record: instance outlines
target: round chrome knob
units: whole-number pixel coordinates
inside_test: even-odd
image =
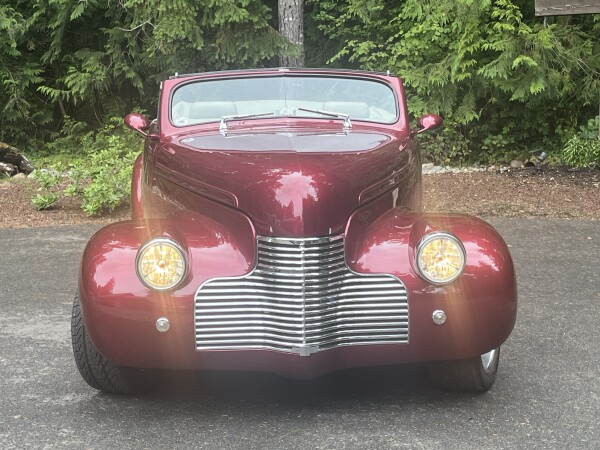
[[[163,333],[167,332],[170,328],[170,321],[165,317],[161,317],[157,319],[156,324],[156,328],[159,332]]]
[[[442,310],[435,310],[433,313],[432,318],[433,322],[438,325],[441,325],[445,323],[447,319],[447,317],[446,313]]]

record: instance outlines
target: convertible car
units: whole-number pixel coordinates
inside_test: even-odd
[[[148,374],[155,369],[262,371],[302,380],[342,369],[405,363],[425,363],[434,384],[447,388],[475,391],[489,390],[497,376],[500,348],[513,329],[518,304],[514,268],[507,246],[492,226],[477,218],[461,215],[425,214],[422,210],[421,161],[415,135],[442,126],[441,117],[428,113],[411,129],[401,78],[385,73],[333,70],[283,68],[176,75],[162,82],[157,119],[150,121],[136,112],[125,117],[125,124],[145,137],[145,146],[132,171],[131,220],[105,226],[90,239],[83,256],[72,318],[74,360],[84,380],[95,389],[115,393],[133,393],[148,389]]]

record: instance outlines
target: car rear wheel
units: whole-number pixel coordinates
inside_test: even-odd
[[[75,295],[72,313],[71,329],[72,335],[72,344],[75,362],[82,377],[91,387],[108,393],[123,394],[143,393],[149,390],[152,384],[148,373],[140,369],[117,366],[105,358],[96,348],[86,332],[80,307],[79,296]]]
[[[500,347],[499,347],[478,357],[461,360],[451,361],[445,361],[433,363],[428,366],[429,377],[434,385],[442,388],[456,390],[476,392],[484,392],[490,389],[494,383],[496,378],[499,363]]]

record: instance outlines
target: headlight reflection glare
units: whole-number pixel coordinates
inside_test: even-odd
[[[179,246],[173,240],[161,238],[152,240],[143,246],[138,253],[137,260],[137,272],[140,279],[146,286],[158,290],[165,290],[173,287],[180,283],[185,274],[186,264],[183,252]]]
[[[427,280],[436,284],[445,284],[454,280],[461,274],[465,264],[465,254],[463,246],[457,238],[449,234],[443,233],[433,233],[424,237],[419,245],[417,253],[417,266],[422,276]]]

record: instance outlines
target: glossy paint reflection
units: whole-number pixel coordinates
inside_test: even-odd
[[[397,188],[396,197],[404,201],[412,197],[406,193],[413,190],[416,178],[407,177],[418,163],[414,156],[414,149],[390,134],[362,132],[355,135],[365,137],[359,151],[347,151],[354,135],[324,139],[322,146],[317,146],[310,152],[300,150],[308,137],[291,129],[280,134],[254,131],[251,139],[231,139],[218,134],[177,139],[169,145],[175,152],[157,151],[154,167],[147,169],[154,173],[152,188],[144,187],[145,191],[151,193],[145,199],[152,207],[156,214],[160,214],[157,198],[189,205],[195,202],[187,198],[196,195],[232,205],[249,215],[261,235],[300,237],[329,235],[342,232],[351,213],[360,203]],[[219,151],[210,148],[205,142],[218,143]],[[168,185],[185,187],[185,192]]]
[[[304,175],[300,172],[293,172],[281,176],[278,182],[278,186],[274,192],[275,199],[281,206],[282,210],[289,210],[294,220],[301,220],[303,212],[303,204],[310,201],[317,203],[318,197],[316,184],[311,176]]]

